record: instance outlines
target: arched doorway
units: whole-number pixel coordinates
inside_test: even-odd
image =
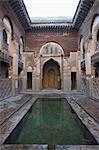
[[[60,67],[57,62],[52,59],[51,59],[45,63],[43,69],[43,78],[42,85],[43,83],[42,87],[45,89],[49,89],[53,88],[56,89],[60,89],[61,88],[61,84],[60,71]]]

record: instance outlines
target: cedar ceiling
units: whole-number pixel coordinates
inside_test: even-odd
[[[73,31],[78,31],[80,27],[85,19],[89,11],[93,5],[93,2],[94,4],[95,0],[80,0],[74,16],[72,23],[56,23],[36,24],[32,24],[29,16],[24,3],[23,0],[8,0],[10,5],[15,13],[16,13],[17,16],[25,31],[31,30],[32,31],[45,31],[43,30],[48,31],[46,30],[51,31],[60,31],[58,30],[69,32],[75,30]]]

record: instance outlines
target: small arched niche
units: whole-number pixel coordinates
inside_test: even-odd
[[[32,68],[33,67],[29,66],[27,68],[27,89],[32,89]]]

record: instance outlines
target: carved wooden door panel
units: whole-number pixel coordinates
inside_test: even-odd
[[[49,89],[53,88],[56,89],[60,89],[61,82],[60,84],[61,80],[60,82],[60,72],[58,64],[52,60],[48,62],[47,62],[44,67],[43,70],[43,81],[42,79],[43,84],[43,88],[47,89],[45,88]]]
[[[55,88],[55,71],[56,70],[50,69],[48,73],[48,87],[51,88]]]

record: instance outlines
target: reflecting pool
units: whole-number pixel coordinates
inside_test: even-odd
[[[56,98],[52,99],[47,99],[43,98],[45,99],[38,99],[33,105],[26,118],[26,120],[16,141],[17,144],[45,144],[54,145],[59,144],[64,145],[62,144],[68,145],[77,144],[75,145],[84,144],[94,144],[90,142],[90,137],[87,136],[87,139],[85,136],[86,134],[82,131],[81,127],[82,128],[80,124],[78,123],[76,114],[74,113],[69,105],[66,100],[67,99],[60,99]]]

